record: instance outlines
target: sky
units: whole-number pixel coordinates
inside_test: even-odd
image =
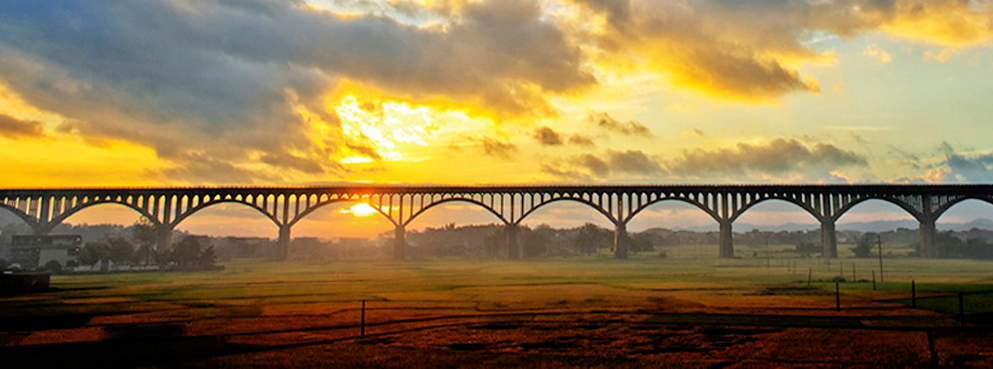
[[[990,1],[922,0],[185,0],[57,1],[5,0],[0,7],[0,188],[128,186],[316,185],[360,183],[448,184],[837,183],[989,183],[993,177],[993,103],[993,5]],[[316,214],[294,234],[375,234],[389,225],[340,205]],[[195,231],[261,235],[272,233],[261,217],[236,206],[216,208],[192,218],[188,228]],[[645,226],[691,226],[708,221],[703,214],[668,203],[646,214]],[[424,219],[423,224],[493,222],[479,209],[454,204]],[[567,225],[596,218],[591,210],[564,205],[540,214],[533,221]],[[773,205],[755,210],[752,222],[814,222],[792,207]],[[135,214],[107,205],[70,220],[93,222]],[[867,205],[865,214],[886,218],[910,217],[884,205]],[[981,213],[992,209],[968,204]]]

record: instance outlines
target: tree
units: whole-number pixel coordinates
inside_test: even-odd
[[[577,252],[588,254],[596,253],[597,248],[603,247],[610,244],[609,239],[611,232],[591,223],[587,223],[579,228],[579,232],[574,240],[573,244]]]
[[[166,260],[175,263],[182,269],[206,269],[214,265],[215,259],[214,251],[212,246],[203,249],[200,243],[200,237],[192,236],[188,236],[174,246],[167,254]]]
[[[154,249],[157,239],[156,228],[149,219],[145,217],[140,217],[132,226],[130,231],[132,236],[138,245],[138,249],[136,257],[141,261],[142,258],[145,265],[149,264],[154,257],[155,250]]]
[[[195,237],[185,237],[184,239],[175,245],[169,254],[168,261],[177,263],[181,267],[193,266],[199,262],[201,254],[201,246],[198,239]]]
[[[109,259],[110,252],[110,248],[108,244],[103,242],[87,242],[80,251],[78,258],[79,262],[83,265],[92,265],[100,261],[105,261]]]
[[[127,263],[131,260],[134,253],[134,248],[132,244],[122,237],[112,237],[107,239],[106,243],[108,246],[108,257],[116,263]]]
[[[851,249],[857,258],[863,258],[872,257],[871,253],[874,247],[879,236],[874,233],[867,233],[856,240],[856,246]]]
[[[63,274],[63,268],[61,264],[57,261],[55,260],[49,260],[51,261],[47,262],[43,268],[44,269],[49,271],[53,274]]]
[[[521,227],[520,240],[524,255],[521,256],[526,257],[532,257],[544,255],[547,250],[547,246],[551,237],[550,233],[553,233],[550,227],[547,225],[542,224],[533,230],[527,227]]]
[[[633,253],[649,251],[654,251],[653,238],[651,234],[646,233],[638,233],[631,236],[627,236],[628,240],[627,241],[630,246],[629,250]]]

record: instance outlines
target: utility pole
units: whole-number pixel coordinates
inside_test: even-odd
[[[877,234],[877,243],[879,251],[878,252],[879,257],[880,277],[880,282],[884,282],[883,269],[883,256],[882,249],[881,236]]]

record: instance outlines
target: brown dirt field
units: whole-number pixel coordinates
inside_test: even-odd
[[[35,295],[0,298],[0,368],[91,366],[114,367],[432,367],[592,367],[647,368],[670,367],[743,368],[762,367],[928,367],[932,365],[954,367],[993,367],[993,326],[976,321],[961,327],[955,317],[878,299],[889,295],[855,290],[842,294],[841,309],[836,309],[834,291],[786,283],[645,281],[601,283],[568,275],[541,282],[542,274],[516,281],[516,273],[488,275],[472,271],[435,280],[418,273],[419,263],[398,268],[407,276],[351,279],[351,275],[314,272],[298,277],[247,272],[226,277],[214,275],[118,276],[136,280],[89,288],[87,276],[67,280],[61,290]],[[364,337],[360,334],[361,301],[366,300]],[[934,358],[929,349],[928,331],[934,344]],[[446,270],[430,265],[426,273]]]
[[[45,326],[0,329],[0,358],[14,367],[61,367],[89,361],[112,367],[480,367],[509,366],[540,367],[925,367],[931,365],[926,327],[951,327],[947,316],[870,301],[847,301],[846,309],[837,312],[823,296],[779,296],[759,302],[750,300],[768,291],[683,290],[664,297],[638,290],[605,299],[602,286],[551,285],[539,288],[507,288],[499,300],[515,309],[486,304],[469,304],[450,301],[424,302],[419,306],[385,301],[368,303],[366,337],[359,337],[359,312],[354,303],[293,303],[269,304],[259,301],[227,301],[161,304],[150,311],[126,312],[102,316],[69,316],[45,319]],[[959,367],[993,367],[993,335],[974,327],[969,329],[940,328],[934,333],[938,364]]]

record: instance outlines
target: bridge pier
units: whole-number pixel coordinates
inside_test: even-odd
[[[722,221],[718,224],[720,225],[719,242],[719,258],[734,258],[734,249],[733,242],[732,223],[729,221]]]
[[[277,260],[288,260],[288,252],[291,239],[291,225],[282,225],[279,227],[279,231],[277,247]]]
[[[397,225],[395,229],[394,238],[394,260],[404,260],[406,256],[406,251],[407,245],[405,239],[405,229],[403,225]]]
[[[619,223],[615,226],[614,239],[614,243],[613,247],[614,253],[615,258],[620,259],[626,259],[628,256],[629,246],[627,240],[626,223]]]
[[[507,249],[507,255],[508,259],[521,259],[525,257],[520,240],[520,226],[516,224],[507,224],[505,227],[505,233]]]
[[[156,252],[157,254],[165,251],[171,248],[172,242],[172,235],[173,229],[171,226],[164,224],[159,224],[156,228]]]
[[[927,219],[920,222],[919,231],[919,241],[918,252],[919,256],[929,258],[936,258],[941,256],[936,244],[936,223],[934,219]]]
[[[837,258],[838,256],[836,230],[834,219],[823,219],[821,222],[821,230],[822,256],[824,258]]]
[[[54,227],[47,226],[37,225],[39,226],[34,226],[29,224],[29,226],[31,226],[33,234],[37,236],[41,236],[48,235]]]

